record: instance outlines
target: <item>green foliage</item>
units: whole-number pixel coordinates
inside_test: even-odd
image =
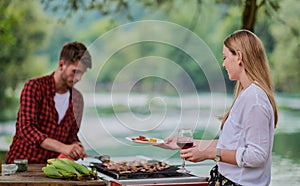
[[[281,7],[277,17],[278,17],[275,23],[271,27],[271,32],[274,36],[275,42],[275,46],[271,58],[274,67],[273,76],[276,85],[276,89],[280,91],[289,92],[293,92],[295,93],[300,91],[300,52],[299,54],[300,48],[300,15],[299,8],[300,10],[300,5],[297,0],[291,0],[287,1],[281,1],[280,5]]]
[[[212,50],[216,57],[223,72],[228,90],[233,89],[234,83],[228,80],[227,73],[222,66],[222,47],[223,40],[229,33],[242,27],[241,19],[245,1],[209,0],[175,1],[155,1],[149,0],[139,1],[135,0],[131,1],[116,0],[108,1],[94,1],[74,0],[70,1],[50,0],[40,0],[40,4],[36,1],[22,2],[15,0],[0,1],[0,45],[0,107],[5,109],[0,110],[0,120],[15,117],[16,111],[18,92],[23,82],[29,78],[38,75],[55,68],[61,46],[67,41],[78,40],[90,44],[110,30],[122,24],[132,21],[149,20],[156,20],[169,21],[183,26],[198,35]],[[257,1],[258,7],[255,23],[255,33],[261,37],[270,58],[271,67],[276,89],[280,91],[293,92],[299,91],[300,76],[299,49],[299,4],[294,0],[285,1],[271,0]],[[93,83],[97,79],[97,85],[101,85],[101,89],[109,89],[119,72],[133,61],[146,56],[152,55],[167,58],[179,64],[189,75],[195,84],[197,89],[201,91],[209,89],[206,77],[196,62],[183,52],[171,46],[156,43],[144,42],[121,49],[106,62],[100,73],[98,68],[95,73],[87,73],[84,78]],[[166,82],[152,78],[139,81],[134,87],[134,91],[153,91],[158,90],[172,95],[175,91]],[[180,72],[173,72],[172,76],[180,81],[181,76]],[[134,71],[126,76],[123,81],[129,80],[135,76]],[[45,13],[41,12],[43,8],[50,11],[47,19],[45,19]],[[55,20],[63,20],[65,24],[49,22],[50,19]],[[115,41],[106,45],[107,49],[114,46]],[[42,45],[46,37],[47,45]],[[131,33],[138,37],[140,33]],[[95,63],[100,62],[95,59]]]
[[[230,33],[235,30],[242,28],[243,26],[241,21],[247,19],[243,13],[249,11],[243,10],[248,6],[245,6],[246,0],[240,1],[231,1],[223,0],[211,1],[207,0],[197,1],[163,1],[124,1],[120,0],[106,1],[87,1],[77,0],[60,3],[60,1],[42,0],[41,2],[45,5],[46,9],[50,9],[61,15],[66,15],[70,16],[76,12],[84,13],[92,12],[99,20],[88,29],[82,30],[76,34],[76,38],[79,38],[91,42],[111,28],[118,25],[134,20],[154,19],[170,21],[181,25],[189,29],[198,35],[211,47],[217,58],[222,63],[221,57],[222,43],[223,39]],[[256,1],[257,9],[255,19],[255,31],[263,40],[268,53],[273,53],[275,43],[274,38],[279,38],[283,35],[287,35],[286,43],[289,43],[287,39],[297,37],[298,25],[291,22],[285,23],[285,27],[289,27],[288,31],[279,31],[283,29],[282,22],[277,22],[286,18],[297,22],[299,15],[295,12],[298,4],[293,0],[286,2],[276,0]],[[200,72],[189,58],[181,54],[174,56],[170,54],[175,61],[189,61],[180,65],[188,71],[199,89],[205,89],[207,85],[204,74]],[[278,90],[288,91],[290,90],[295,91],[295,86],[291,85],[298,83],[296,76],[300,76],[297,72],[290,74],[280,72],[281,76],[277,76],[277,70],[275,70],[275,78]],[[107,83],[111,81],[115,75],[114,71],[117,71],[120,65],[107,65],[107,70],[103,70],[103,77],[97,80],[103,83]],[[273,55],[276,61],[284,56],[280,52],[285,45],[283,40],[278,39],[277,43],[281,43],[276,48]],[[299,45],[297,40],[291,39],[293,42],[292,51],[298,51]],[[282,65],[271,60],[271,67],[276,64],[275,69],[282,69]],[[228,87],[233,88],[233,83],[227,80],[227,76],[225,71],[223,71]],[[282,27],[281,29],[274,29],[271,33],[269,28],[271,25]],[[293,69],[299,69],[295,62],[290,68]],[[299,58],[293,54],[290,55],[295,59],[290,61],[294,61]],[[287,79],[294,79],[294,81],[286,84]],[[271,23],[269,20],[276,21],[277,17],[276,25]],[[286,7],[294,7],[292,11]],[[285,34],[281,33],[288,32]]]
[[[183,26],[195,33],[206,42],[207,42],[210,47],[222,49],[222,45],[216,36],[218,33],[217,26],[222,24],[218,12],[220,8],[215,6],[214,2],[208,1],[207,0],[202,3],[195,1],[186,2],[184,7],[180,1],[157,4],[154,3],[151,5],[143,7],[143,11],[140,10],[143,3],[134,2],[130,4],[135,19],[140,20],[146,20],[153,19],[170,21]],[[164,57],[173,61],[180,65],[191,78],[197,89],[204,91],[210,89],[204,73],[197,63],[181,50],[174,47],[152,42],[143,42],[123,48],[116,53],[107,61],[100,63],[105,63],[104,67],[94,75],[91,73],[87,74],[91,80],[97,79],[98,84],[102,84],[101,89],[112,83],[116,77],[119,71],[131,62],[142,57],[149,56],[157,56]],[[81,40],[92,43],[96,39],[114,27],[124,23],[123,18],[117,18],[112,15],[110,15],[94,21],[88,28],[83,30],[77,25],[72,25],[80,30],[75,36]],[[105,43],[105,47],[109,49],[116,46],[118,39],[116,38],[113,42]],[[123,35],[130,35],[127,37],[139,37],[140,33],[137,32],[123,33]],[[174,73],[173,77],[179,80],[182,75],[180,72],[172,72]],[[133,72],[128,75],[127,80],[133,77],[136,74]],[[216,50],[216,53],[221,55],[220,50]],[[153,87],[156,82],[152,81]],[[151,81],[142,81],[145,83]],[[145,90],[148,91],[156,91],[154,90]],[[142,86],[146,88],[150,86]]]
[[[107,31],[119,25],[132,20],[147,20],[152,19],[169,21],[183,26],[191,30],[207,43],[214,53],[221,67],[222,63],[222,44],[223,40],[227,35],[235,30],[242,28],[242,18],[246,1],[225,1],[221,0],[215,1],[206,0],[198,1],[188,1],[184,2],[180,1],[123,1],[119,0],[109,1],[85,1],[77,0],[63,4],[58,1],[41,0],[47,9],[52,9],[55,13],[62,14],[62,10],[66,10],[69,17],[75,12],[79,12],[82,17],[84,11],[86,16],[94,17],[87,19],[94,24],[87,25],[85,22],[84,29],[81,29],[77,22],[73,25],[77,31],[73,37],[91,43]],[[95,75],[91,74],[86,75],[92,80],[97,79],[97,83],[102,85],[100,88],[109,87],[116,77],[119,71],[132,61],[142,56],[146,56],[150,54],[165,57],[174,61],[180,65],[190,75],[198,90],[209,90],[208,83],[204,74],[196,63],[186,55],[178,50],[178,49],[146,43],[128,47],[119,51],[110,58],[105,64],[104,68]],[[275,43],[273,33],[269,28],[274,20],[278,17],[281,6],[278,0],[268,0],[266,1],[257,1],[257,9],[255,18],[255,32],[262,38],[269,56],[273,52]],[[234,86],[234,82],[228,80],[227,73],[222,67],[222,69],[228,90],[232,90]],[[282,82],[286,82],[286,78],[279,78]],[[271,61],[271,69],[276,64]],[[113,44],[107,44],[106,47],[113,47]],[[174,76],[179,77],[182,75],[174,73]],[[276,85],[280,90],[284,90],[281,87]],[[280,64],[277,68],[281,70]],[[297,74],[293,74],[294,79]],[[277,79],[276,83],[281,83]],[[87,15],[88,11],[92,14]],[[278,54],[280,57],[285,55]],[[138,36],[139,33],[133,33]],[[285,91],[290,90],[287,87]],[[291,2],[289,6],[293,6]],[[70,34],[66,34],[71,37]]]
[[[94,23],[90,25],[87,25],[89,29],[80,29],[74,34],[74,38],[76,38],[81,41],[86,43],[90,43],[94,42],[97,38],[102,36],[104,34],[109,30],[113,29],[116,25],[116,24],[115,20],[109,17],[105,17],[101,18],[97,18],[94,20],[90,20],[90,19],[87,21],[91,21]]]
[[[1,16],[0,23],[0,65],[0,108],[2,108],[0,112],[0,120],[8,119],[15,116],[16,113],[15,108],[16,104],[15,91],[20,82],[24,81],[35,68],[31,62],[33,53],[36,48],[41,46],[43,38],[45,38],[45,28],[41,24],[43,20],[38,4],[33,1],[26,2],[14,0],[9,1],[0,1]]]

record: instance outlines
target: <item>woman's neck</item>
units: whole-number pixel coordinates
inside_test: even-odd
[[[248,77],[245,72],[244,70],[240,77],[240,80],[239,80],[243,88],[244,89],[248,88],[252,83],[252,82]]]

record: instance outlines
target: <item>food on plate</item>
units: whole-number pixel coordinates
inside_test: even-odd
[[[158,141],[154,138],[150,138],[149,141],[150,142],[156,143]]]
[[[144,136],[139,136],[135,138],[132,138],[133,141],[136,140],[144,141],[148,141],[148,139]]]
[[[139,136],[135,138],[132,138],[133,141],[138,141],[136,140],[140,141],[144,141],[147,142],[156,143],[157,141],[157,139],[155,138],[148,138],[144,136]]]
[[[164,162],[154,161],[148,161],[145,160],[141,161],[126,161],[114,162],[112,161],[108,163],[104,163],[101,165],[105,166],[108,170],[112,170],[117,172],[120,174],[130,173],[141,172],[146,172],[150,173],[164,170],[170,167],[171,166]]]

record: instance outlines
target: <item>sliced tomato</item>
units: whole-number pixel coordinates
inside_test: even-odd
[[[70,157],[62,153],[56,158],[60,159],[58,158],[67,158],[73,161],[75,160]]]
[[[139,136],[138,139],[141,140],[145,140],[147,138],[144,136]]]

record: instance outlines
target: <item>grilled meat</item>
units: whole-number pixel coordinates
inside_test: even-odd
[[[104,165],[108,170],[112,170],[117,172],[120,174],[130,173],[141,172],[146,172],[153,173],[151,172],[161,171],[166,169],[170,167],[167,163],[163,162],[155,161],[126,161],[114,162],[110,161],[112,162],[103,163],[103,167]]]

